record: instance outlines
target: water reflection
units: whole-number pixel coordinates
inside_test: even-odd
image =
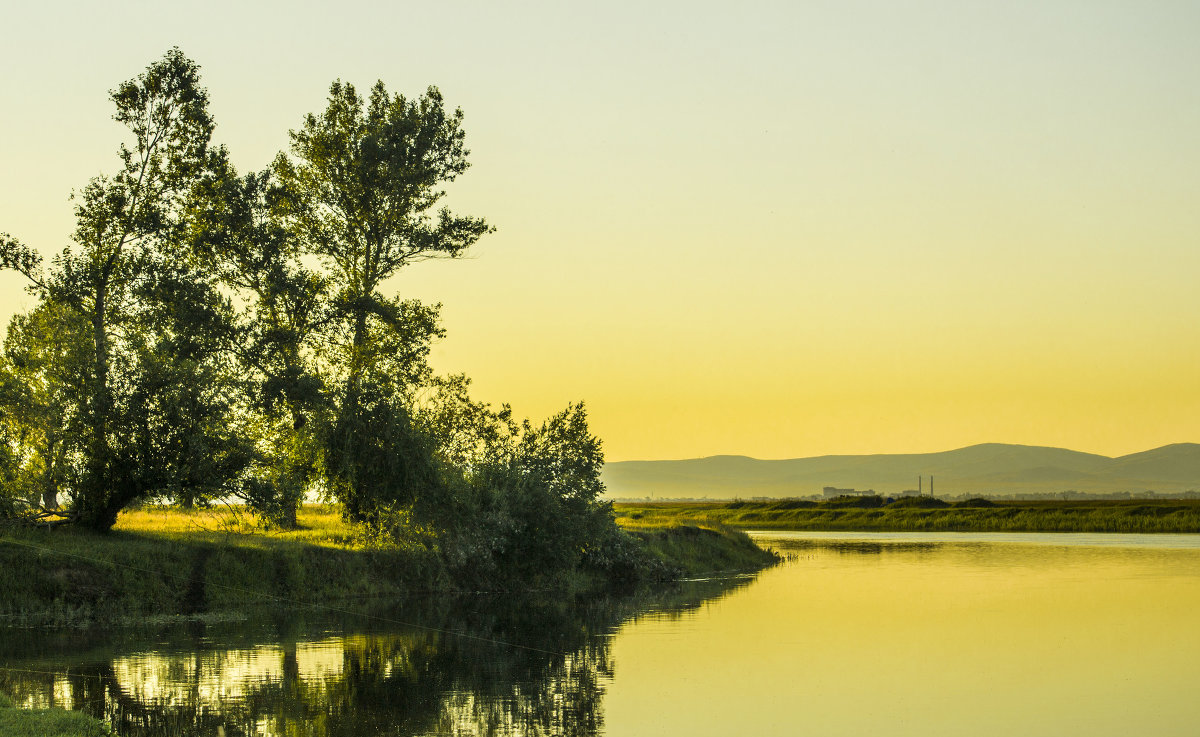
[[[1081,545],[1078,538],[1058,536],[1012,543],[910,536],[802,540],[799,534],[762,535],[758,541],[790,556],[786,564],[764,572],[749,589],[707,606],[703,614],[679,623],[640,622],[623,628],[611,651],[620,668],[605,696],[605,734],[610,737],[650,734],[695,737],[741,734],[763,737],[795,735],[921,737],[947,735],[1048,737],[1067,734],[1119,737],[1147,734],[1183,737],[1197,734],[1200,705],[1192,692],[1200,681],[1200,631],[1194,626],[1200,606],[1200,550],[1157,539],[1150,545]]]
[[[421,601],[351,614],[310,613],[266,614],[239,624],[173,626],[150,631],[112,633],[0,631],[0,689],[25,706],[75,708],[107,721],[126,737],[281,735],[339,736],[344,735],[597,735],[603,724],[601,702],[614,669],[610,653],[611,636],[620,623],[645,617],[679,617],[748,583],[748,579],[692,582],[655,595],[593,597],[567,601],[526,596],[474,596]]]
[[[663,597],[607,597],[571,600],[479,596],[421,601],[344,616],[300,612],[268,613],[237,625],[181,627],[109,633],[0,631],[0,665],[23,671],[0,671],[0,688],[28,704],[69,706],[105,716],[127,737],[174,735],[573,735],[699,737],[736,734],[788,737],[795,734],[1005,737],[1195,735],[1200,713],[1193,691],[1200,680],[1200,549],[1157,538],[1152,544],[1088,546],[1068,535],[1011,543],[923,537],[805,540],[781,535],[760,541],[790,555],[788,562],[751,579],[692,582]]]

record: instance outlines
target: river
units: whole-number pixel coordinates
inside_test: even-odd
[[[788,557],[785,563],[754,576],[695,581],[649,595],[576,599],[482,595],[340,609],[264,610],[242,621],[155,625],[116,631],[0,630],[0,688],[27,705],[78,708],[108,720],[126,737],[278,735],[667,735],[1193,735],[1200,723],[1200,626],[1200,536],[771,532],[755,536]]]

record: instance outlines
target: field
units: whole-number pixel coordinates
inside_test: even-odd
[[[970,500],[953,504],[925,497],[903,499],[888,505],[877,497],[857,497],[818,502],[799,500],[618,503],[614,505],[620,525],[654,525],[711,523],[746,530],[923,531],[1099,532],[1138,533],[1200,533],[1200,500],[1006,501]]]

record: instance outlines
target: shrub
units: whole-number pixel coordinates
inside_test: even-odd
[[[934,509],[947,508],[951,506],[949,503],[934,497],[918,496],[898,499],[889,506],[898,509],[907,508]]]
[[[818,506],[816,502],[808,500],[790,499],[784,499],[770,504],[768,508],[781,510],[814,508]]]
[[[981,497],[974,497],[954,504],[955,507],[968,508],[991,508],[999,506],[999,505],[989,499]]]
[[[877,495],[867,496],[859,496],[843,495],[824,501],[822,505],[827,508],[874,508],[883,506],[885,502],[883,498]]]

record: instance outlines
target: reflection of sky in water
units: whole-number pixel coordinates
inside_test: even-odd
[[[612,645],[617,674],[606,698],[606,736],[619,737],[653,733],[697,737],[728,734],[791,735],[1193,735],[1200,708],[1191,692],[1200,679],[1200,631],[1194,625],[1200,606],[1200,549],[1080,544],[1076,536],[1051,536],[1010,544],[946,535],[763,533],[759,540],[790,556],[786,563],[765,573],[751,586],[679,622],[639,621],[625,626]]]

